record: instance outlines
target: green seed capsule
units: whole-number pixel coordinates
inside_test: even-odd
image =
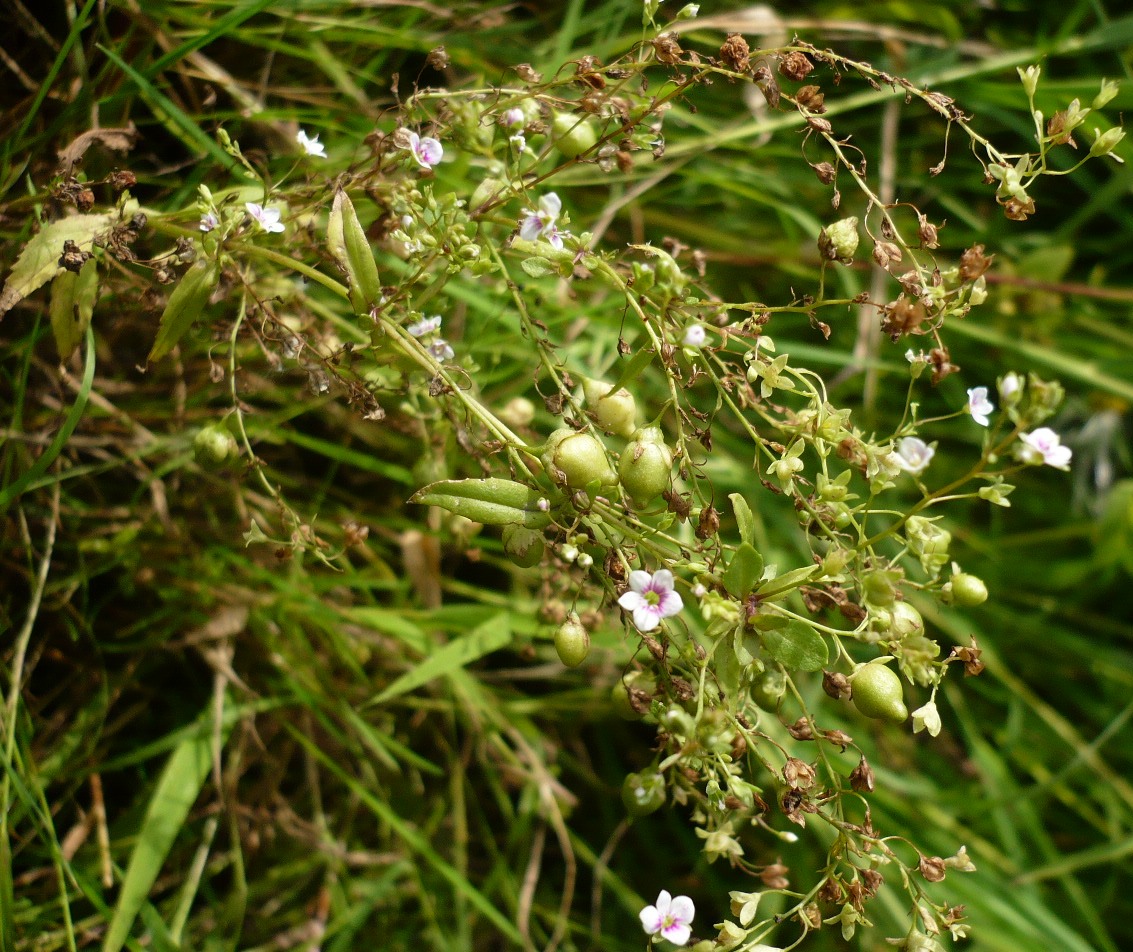
[[[526,568],[539,564],[545,552],[545,541],[542,533],[517,525],[506,525],[502,531],[502,539],[504,551],[517,566]]]
[[[221,466],[230,459],[238,455],[238,446],[232,435],[221,425],[211,425],[203,428],[195,435],[193,443],[194,457],[199,464],[209,468]]]
[[[585,627],[581,625],[577,616],[573,616],[556,629],[554,641],[556,650],[562,663],[569,667],[576,667],[586,659],[590,648],[590,637]]]
[[[575,115],[563,113],[555,116],[553,123],[553,136],[556,147],[567,158],[574,158],[589,150],[596,144],[597,134],[590,122]]]
[[[654,812],[664,804],[666,799],[666,790],[664,778],[655,768],[649,768],[638,773],[629,774],[623,783],[621,797],[628,813],[632,817],[642,817]]]
[[[901,723],[907,719],[908,711],[903,699],[903,688],[899,676],[883,663],[870,663],[861,667],[851,676],[852,702],[861,714],[867,717]]]
[[[632,499],[635,505],[640,508],[647,505],[669,488],[673,458],[672,453],[663,441],[660,429],[653,427],[637,430],[633,441],[627,445],[621,456],[619,464],[619,476],[623,487]]]
[[[771,713],[776,713],[780,702],[786,691],[786,676],[783,671],[776,669],[768,669],[753,682],[751,689],[752,699],[758,707]]]
[[[602,381],[588,379],[582,384],[587,405],[593,413],[597,423],[603,430],[628,438],[636,431],[636,404],[633,396],[624,388],[614,391],[611,385]]]
[[[554,479],[559,479],[559,474],[571,490],[582,490],[594,480],[605,486],[613,486],[617,478],[610,464],[604,447],[600,441],[589,433],[580,433],[564,428],[553,433],[542,458]]]
[[[976,606],[986,601],[988,597],[988,591],[984,582],[976,576],[965,573],[960,573],[953,576],[951,580],[952,598],[956,604],[965,607]]]

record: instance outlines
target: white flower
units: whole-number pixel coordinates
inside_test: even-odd
[[[443,157],[443,146],[437,139],[430,137],[421,137],[416,133],[410,133],[408,138],[410,144],[409,148],[415,159],[421,167],[428,169],[440,163]]]
[[[431,355],[438,361],[451,360],[455,357],[455,353],[452,347],[442,338],[439,338],[429,345],[428,349]]]
[[[1000,397],[1004,402],[1008,402],[1022,389],[1023,381],[1019,375],[1013,372],[1010,372],[999,380],[998,386]]]
[[[442,319],[440,315],[433,315],[408,326],[406,329],[409,334],[417,339],[439,330],[442,323]]]
[[[930,463],[935,453],[935,448],[928,445],[922,440],[916,437],[905,437],[898,442],[894,461],[901,470],[917,476],[924,472]]]
[[[201,231],[205,233],[209,232],[217,227],[219,223],[217,215],[211,211],[201,216],[199,226]]]
[[[1043,427],[1028,433],[1020,433],[1020,439],[1024,445],[1018,450],[1018,455],[1024,462],[1032,464],[1044,464],[1063,470],[1068,469],[1072,454],[1071,449],[1060,444],[1060,436],[1050,428]]]
[[[928,703],[912,712],[914,734],[926,729],[930,736],[935,737],[939,735],[942,727],[940,716],[934,701],[929,701]]]
[[[684,946],[692,935],[690,926],[695,914],[695,908],[692,900],[686,896],[672,897],[669,892],[662,890],[656,900],[656,904],[647,906],[638,914],[645,932],[652,936],[658,935],[678,946]]]
[[[967,390],[968,400],[968,409],[974,421],[986,428],[989,424],[988,415],[994,411],[994,405],[988,400],[988,387],[975,387]]]
[[[689,326],[685,331],[682,343],[685,347],[699,348],[705,345],[707,337],[705,326],[697,323]]]
[[[509,143],[513,146],[517,153],[523,153],[526,149],[526,140],[523,133],[515,133],[509,137]]]
[[[285,230],[284,225],[280,222],[281,212],[276,208],[267,209],[256,203],[248,202],[245,207],[251,216],[267,233],[281,233]]]
[[[623,609],[632,613],[634,624],[640,632],[647,632],[657,628],[662,619],[679,613],[684,607],[680,595],[674,591],[674,578],[670,570],[660,570],[653,574],[638,569],[630,573],[629,581],[630,589],[619,598],[618,603]]]
[[[527,209],[520,221],[519,235],[523,240],[536,241],[541,235],[556,249],[562,249],[563,242],[556,225],[557,219],[561,211],[561,201],[555,192],[548,192],[538,200],[538,210]]]
[[[296,139],[298,143],[304,150],[308,156],[314,156],[323,158],[327,157],[324,145],[320,143],[317,135],[313,137],[309,137],[304,130],[300,129],[297,134]]]
[[[508,129],[516,129],[522,127],[525,123],[525,117],[523,111],[518,107],[514,107],[505,111],[501,119],[501,124]]]

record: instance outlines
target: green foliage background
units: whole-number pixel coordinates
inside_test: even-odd
[[[334,548],[348,546],[348,571],[244,542],[252,513],[273,512],[262,488],[241,469],[207,473],[193,462],[192,440],[232,405],[227,385],[210,380],[210,352],[229,326],[220,306],[172,358],[142,373],[164,294],[141,270],[99,300],[93,324],[96,374],[78,357],[58,368],[42,291],[0,322],[0,648],[9,680],[4,684],[4,837],[0,837],[0,949],[86,948],[109,943],[115,912],[129,907],[147,853],[154,887],[135,894],[138,922],[119,911],[116,928],[133,948],[545,948],[558,923],[564,886],[573,877],[574,899],[566,919],[565,947],[639,949],[637,911],[663,887],[697,901],[697,935],[727,915],[727,891],[755,888],[722,865],[700,859],[700,845],[674,806],[625,827],[618,792],[623,776],[649,761],[653,730],[616,720],[608,703],[626,653],[621,630],[598,630],[593,664],[563,671],[538,608],[549,596],[513,571],[490,534],[468,541],[434,525],[403,500],[435,475],[471,475],[458,449],[393,409],[384,423],[365,421],[339,394],[313,394],[307,374],[243,351],[240,393],[257,453],[295,510]],[[894,189],[945,227],[941,243],[955,252],[980,242],[996,255],[990,300],[946,333],[962,369],[924,399],[924,414],[964,404],[964,386],[990,385],[1006,368],[1061,378],[1070,396],[1056,426],[1075,446],[1074,474],[1029,471],[1011,509],[972,505],[952,525],[967,570],[980,574],[993,597],[981,608],[925,616],[946,646],[976,636],[988,671],[975,680],[951,677],[944,688],[945,730],[937,740],[853,724],[878,776],[875,822],[947,857],[964,843],[980,870],[945,882],[953,902],[964,902],[976,931],[965,949],[1121,950],[1133,945],[1133,481],[1130,480],[1128,402],[1133,399],[1130,166],[1093,162],[1066,179],[1045,179],[1024,224],[1003,217],[964,144],[954,138],[944,172],[942,122],[918,104],[850,80],[825,91],[840,134],[850,133],[877,170],[893,161]],[[134,193],[149,209],[191,208],[198,185],[223,186],[228,158],[214,146],[219,125],[238,141],[254,165],[278,175],[292,167],[293,123],[319,132],[335,156],[382,126],[414,84],[511,83],[521,61],[549,74],[581,55],[612,58],[640,37],[640,5],[629,2],[353,6],[324,0],[16,5],[0,103],[0,260],[8,267],[33,232],[57,156],[74,137],[95,125],[138,127],[129,157],[92,149],[82,170],[91,179],[128,167],[139,177]],[[632,179],[579,165],[555,180],[574,219],[588,226],[611,204],[656,175],[612,220],[605,241],[615,245],[665,235],[704,251],[709,282],[725,299],[779,302],[816,285],[815,232],[831,215],[828,193],[801,159],[796,116],[751,114],[738,89],[718,82],[666,118],[667,155]],[[1011,145],[1032,133],[1014,66],[1042,62],[1039,105],[1049,115],[1108,78],[1128,79],[1133,20],[1116,2],[784,4],[778,11],[786,31],[935,87],[972,115],[983,135]],[[907,370],[905,343],[881,343],[864,372],[851,367],[857,314],[833,318],[829,343],[805,321],[777,317],[771,329],[781,350],[827,372],[834,401],[859,406],[867,421],[900,414]],[[478,382],[492,406],[531,395],[532,347],[502,317],[499,287],[466,282],[444,302],[453,328],[464,327]],[[532,304],[575,359],[599,373],[615,361],[620,314],[552,297]],[[440,542],[443,604],[427,608],[404,568],[422,530]],[[812,939],[814,949],[884,949],[906,912],[885,892],[872,909],[877,930],[846,944],[831,929]],[[743,9],[702,3],[701,21],[681,42],[711,52],[730,28],[751,35]],[[804,874],[820,863],[823,847],[804,833],[798,843],[753,842],[753,856]],[[751,486],[748,451],[722,433],[711,454],[720,493]],[[980,434],[955,425],[937,448],[944,476],[975,451]],[[762,514],[770,548],[791,546],[794,515],[777,507]],[[61,426],[74,427],[54,463],[20,484]],[[868,268],[837,272],[847,298],[868,288]],[[313,178],[299,193],[313,207],[329,201],[329,186]],[[460,162],[440,169],[440,184],[476,181]],[[425,55],[442,43],[452,59],[444,74]],[[1116,118],[1133,103],[1125,85],[1105,114]],[[23,685],[9,679],[29,629]],[[439,647],[467,634],[473,660]],[[98,842],[99,789],[109,832]],[[351,545],[353,524],[370,529],[365,544]],[[102,884],[102,863],[114,865],[114,887]]]

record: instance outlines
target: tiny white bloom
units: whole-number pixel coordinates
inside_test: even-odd
[[[988,416],[995,408],[988,398],[988,387],[975,387],[967,390],[968,400],[968,409],[974,421],[986,428],[989,424]]]
[[[895,457],[892,461],[902,470],[916,476],[922,474],[930,463],[935,453],[935,448],[928,445],[922,440],[916,437],[904,437],[898,442]]]
[[[431,355],[438,361],[451,360],[455,357],[455,353],[452,347],[443,338],[439,338],[428,346],[428,348]]]
[[[698,582],[692,587],[691,591],[694,596],[699,599],[704,597],[707,594],[708,590],[703,584]]]
[[[442,319],[440,315],[432,315],[434,316],[424,318],[408,326],[406,329],[411,336],[418,338],[422,337],[439,330],[442,323]]]
[[[501,120],[501,124],[508,129],[516,129],[522,127],[525,123],[525,117],[523,111],[518,107],[514,107],[505,111]]]
[[[519,154],[526,150],[526,140],[523,133],[515,133],[509,137],[509,142]]]
[[[923,730],[927,730],[928,734],[933,737],[938,736],[942,727],[941,720],[935,702],[930,701],[923,706],[912,712],[914,728],[914,733],[918,733]]]
[[[618,603],[623,609],[632,613],[634,625],[643,633],[656,629],[663,619],[679,613],[683,608],[682,598],[674,589],[674,578],[671,571],[662,569],[653,574],[640,570],[631,571],[629,579],[630,589],[619,598]]]
[[[682,343],[685,347],[699,348],[704,346],[707,336],[705,327],[701,324],[693,324],[686,328]]]
[[[320,143],[318,136],[309,137],[303,129],[300,129],[297,134],[296,139],[298,143],[304,150],[307,155],[324,158],[327,157],[324,145]]]
[[[1023,386],[1022,378],[1017,374],[1013,372],[1009,372],[999,381],[998,388],[1001,399],[1006,402],[1019,393]]]
[[[1043,427],[1028,433],[1020,433],[1020,439],[1024,445],[1019,449],[1019,456],[1024,462],[1032,464],[1043,464],[1065,470],[1069,468],[1072,452],[1069,447],[1061,445],[1059,435],[1050,428]]]
[[[418,164],[422,167],[427,169],[440,163],[443,157],[443,146],[437,139],[430,137],[421,137],[416,133],[409,133],[410,150]]]
[[[693,901],[687,896],[672,897],[668,891],[662,890],[654,905],[650,905],[641,910],[639,917],[645,932],[652,936],[658,935],[678,946],[685,946],[691,936],[691,923],[695,915],[695,907]]]
[[[265,208],[257,203],[247,202],[246,208],[250,216],[268,233],[281,233],[285,230],[284,225],[280,222],[281,212],[276,208]]]
[[[217,227],[219,223],[218,217],[211,211],[201,216],[199,226],[201,231],[205,233],[209,232]]]

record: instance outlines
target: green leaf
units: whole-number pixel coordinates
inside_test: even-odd
[[[51,324],[60,358],[65,359],[70,356],[81,340],[91,319],[98,289],[97,263],[93,258],[85,262],[78,274],[65,270],[52,281],[50,310]]]
[[[730,562],[722,580],[725,588],[734,598],[744,599],[751,593],[761,576],[763,569],[763,559],[750,543],[744,542],[737,549]]]
[[[118,219],[118,213],[93,215],[73,215],[48,224],[28,242],[16,261],[0,295],[0,318],[15,305],[64,271],[58,263],[66,241],[73,241],[82,251],[90,251],[96,235],[109,230]]]
[[[521,263],[521,267],[525,273],[532,277],[540,277],[556,273],[558,269],[553,263],[544,258],[538,257],[525,258]]]
[[[742,540],[752,546],[755,542],[755,521],[751,509],[743,496],[738,493],[731,493],[728,497],[732,504]]]
[[[103,943],[102,952],[119,952],[127,940],[134,923],[146,900],[177,836],[211,769],[213,740],[211,731],[201,731],[198,735],[188,738],[180,744],[169,758],[154,789],[123,879],[117,904]],[[203,716],[211,720],[211,702],[209,712]]]
[[[474,661],[509,644],[512,639],[512,632],[509,615],[505,612],[492,617],[464,636],[454,639],[437,650],[417,666],[396,679],[371,700],[369,704],[380,704],[420,687],[433,680],[463,668]]]
[[[821,566],[817,564],[789,571],[766,582],[758,589],[756,593],[764,602],[782,597],[797,588],[820,570]]]
[[[364,313],[379,301],[382,293],[379,273],[371,247],[352,203],[345,191],[339,190],[335,195],[328,223],[328,247],[347,274],[351,303],[357,313]]]
[[[219,267],[216,262],[203,260],[192,266],[171,294],[161,318],[157,337],[147,360],[158,361],[168,354],[200,316],[219,280]]]
[[[789,670],[802,671],[820,671],[826,664],[829,658],[829,650],[824,638],[813,628],[805,623],[797,620],[793,620],[784,627],[763,633],[762,637],[764,646],[769,655]]]
[[[447,480],[433,483],[421,489],[410,498],[409,502],[440,507],[453,513],[487,525],[520,525],[533,529],[542,529],[550,523],[550,515],[538,507],[541,495],[538,491],[515,481],[498,478]]]

